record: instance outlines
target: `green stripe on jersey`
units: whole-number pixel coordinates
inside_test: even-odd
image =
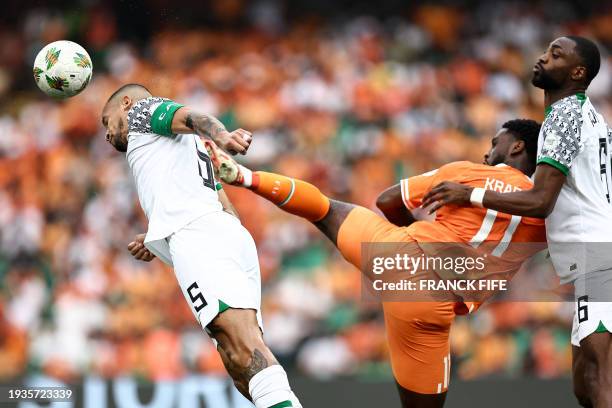
[[[151,118],[151,128],[153,132],[160,135],[169,136],[173,135],[172,128],[172,122],[175,112],[184,106],[172,101],[163,101],[155,110]]]
[[[293,407],[293,404],[288,400],[281,402],[269,407],[270,408],[278,408]]]
[[[561,171],[566,177],[569,173],[569,168],[564,165],[561,163],[551,158],[547,157],[543,157],[537,161],[537,164],[544,163],[545,163],[554,167]]]

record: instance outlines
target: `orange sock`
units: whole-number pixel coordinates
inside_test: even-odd
[[[311,184],[301,180],[297,180],[277,174],[258,171],[253,173],[252,183],[249,188],[259,195],[274,203],[286,212],[302,217],[314,222],[322,219],[328,212],[330,203],[328,198],[320,192],[318,188]]]

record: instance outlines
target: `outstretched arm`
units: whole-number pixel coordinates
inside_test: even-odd
[[[546,218],[553,210],[560,191],[566,179],[566,175],[555,167],[544,163],[537,166],[534,178],[534,187],[530,190],[508,193],[500,193],[489,190],[484,191],[484,196],[479,198],[477,193],[472,198],[473,187],[451,182],[443,182],[434,187],[425,195],[422,206],[425,207],[431,205],[430,214],[445,205],[451,204],[464,206],[477,205],[479,201],[484,207],[508,214],[540,218]]]
[[[411,212],[406,207],[403,201],[402,197],[400,184],[399,183],[383,191],[377,198],[376,205],[390,222],[398,226],[407,226],[414,222],[415,220]]]
[[[440,183],[428,192],[423,201],[423,206],[433,204],[430,211],[434,211],[446,204],[465,205],[472,204],[514,215],[545,218],[553,211],[557,198],[575,160],[584,147],[580,130],[582,122],[580,98],[568,98],[562,103],[555,104],[547,114],[541,129],[540,137],[543,137],[543,143],[538,154],[536,171],[534,177],[534,185],[531,190],[509,193],[498,193],[447,182]]]
[[[232,132],[228,132],[225,127],[218,119],[211,115],[197,112],[187,107],[182,107],[176,111],[172,120],[172,133],[195,133],[202,137],[213,140],[217,145],[230,153],[234,154],[238,153],[245,154],[250,145],[252,138],[251,133],[243,129],[239,129]]]

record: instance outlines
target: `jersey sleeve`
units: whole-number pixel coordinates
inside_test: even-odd
[[[537,164],[545,163],[556,168],[567,175],[575,159],[582,149],[583,145],[581,138],[582,117],[580,101],[574,98],[563,102],[555,106],[546,118],[542,126],[543,138],[544,138],[542,147],[538,157]]]
[[[401,180],[400,184],[402,197],[403,202],[407,209],[411,210],[421,206],[423,198],[428,191],[442,181],[458,181],[458,177],[471,167],[472,163],[465,161],[460,161],[447,164],[439,168],[420,175]]]
[[[128,113],[128,132],[156,134],[167,136],[172,135],[171,126],[173,117],[176,111],[183,106],[175,102],[168,99],[156,97],[150,97],[137,101]]]
[[[401,190],[402,200],[406,208],[410,210],[421,206],[423,197],[433,186],[434,176],[438,173],[439,169],[435,169],[426,173],[401,180],[400,184]]]

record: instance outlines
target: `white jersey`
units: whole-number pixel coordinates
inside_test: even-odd
[[[552,212],[546,219],[547,238],[552,261],[563,283],[571,281],[581,274],[601,270],[612,269],[612,168],[610,132],[603,117],[594,108],[589,99],[583,93],[560,99],[547,109],[547,114],[539,135],[538,146],[538,164],[543,163],[556,167],[567,176]]]
[[[198,136],[190,134],[164,136],[153,132],[151,122],[153,113],[162,103],[178,105],[166,99],[151,97],[137,101],[128,113],[128,147],[126,156],[135,181],[140,203],[149,222],[145,243],[152,252],[166,263],[172,265],[168,244],[166,238],[196,219],[211,212],[222,211],[222,206],[218,198],[211,164],[205,148]]]

